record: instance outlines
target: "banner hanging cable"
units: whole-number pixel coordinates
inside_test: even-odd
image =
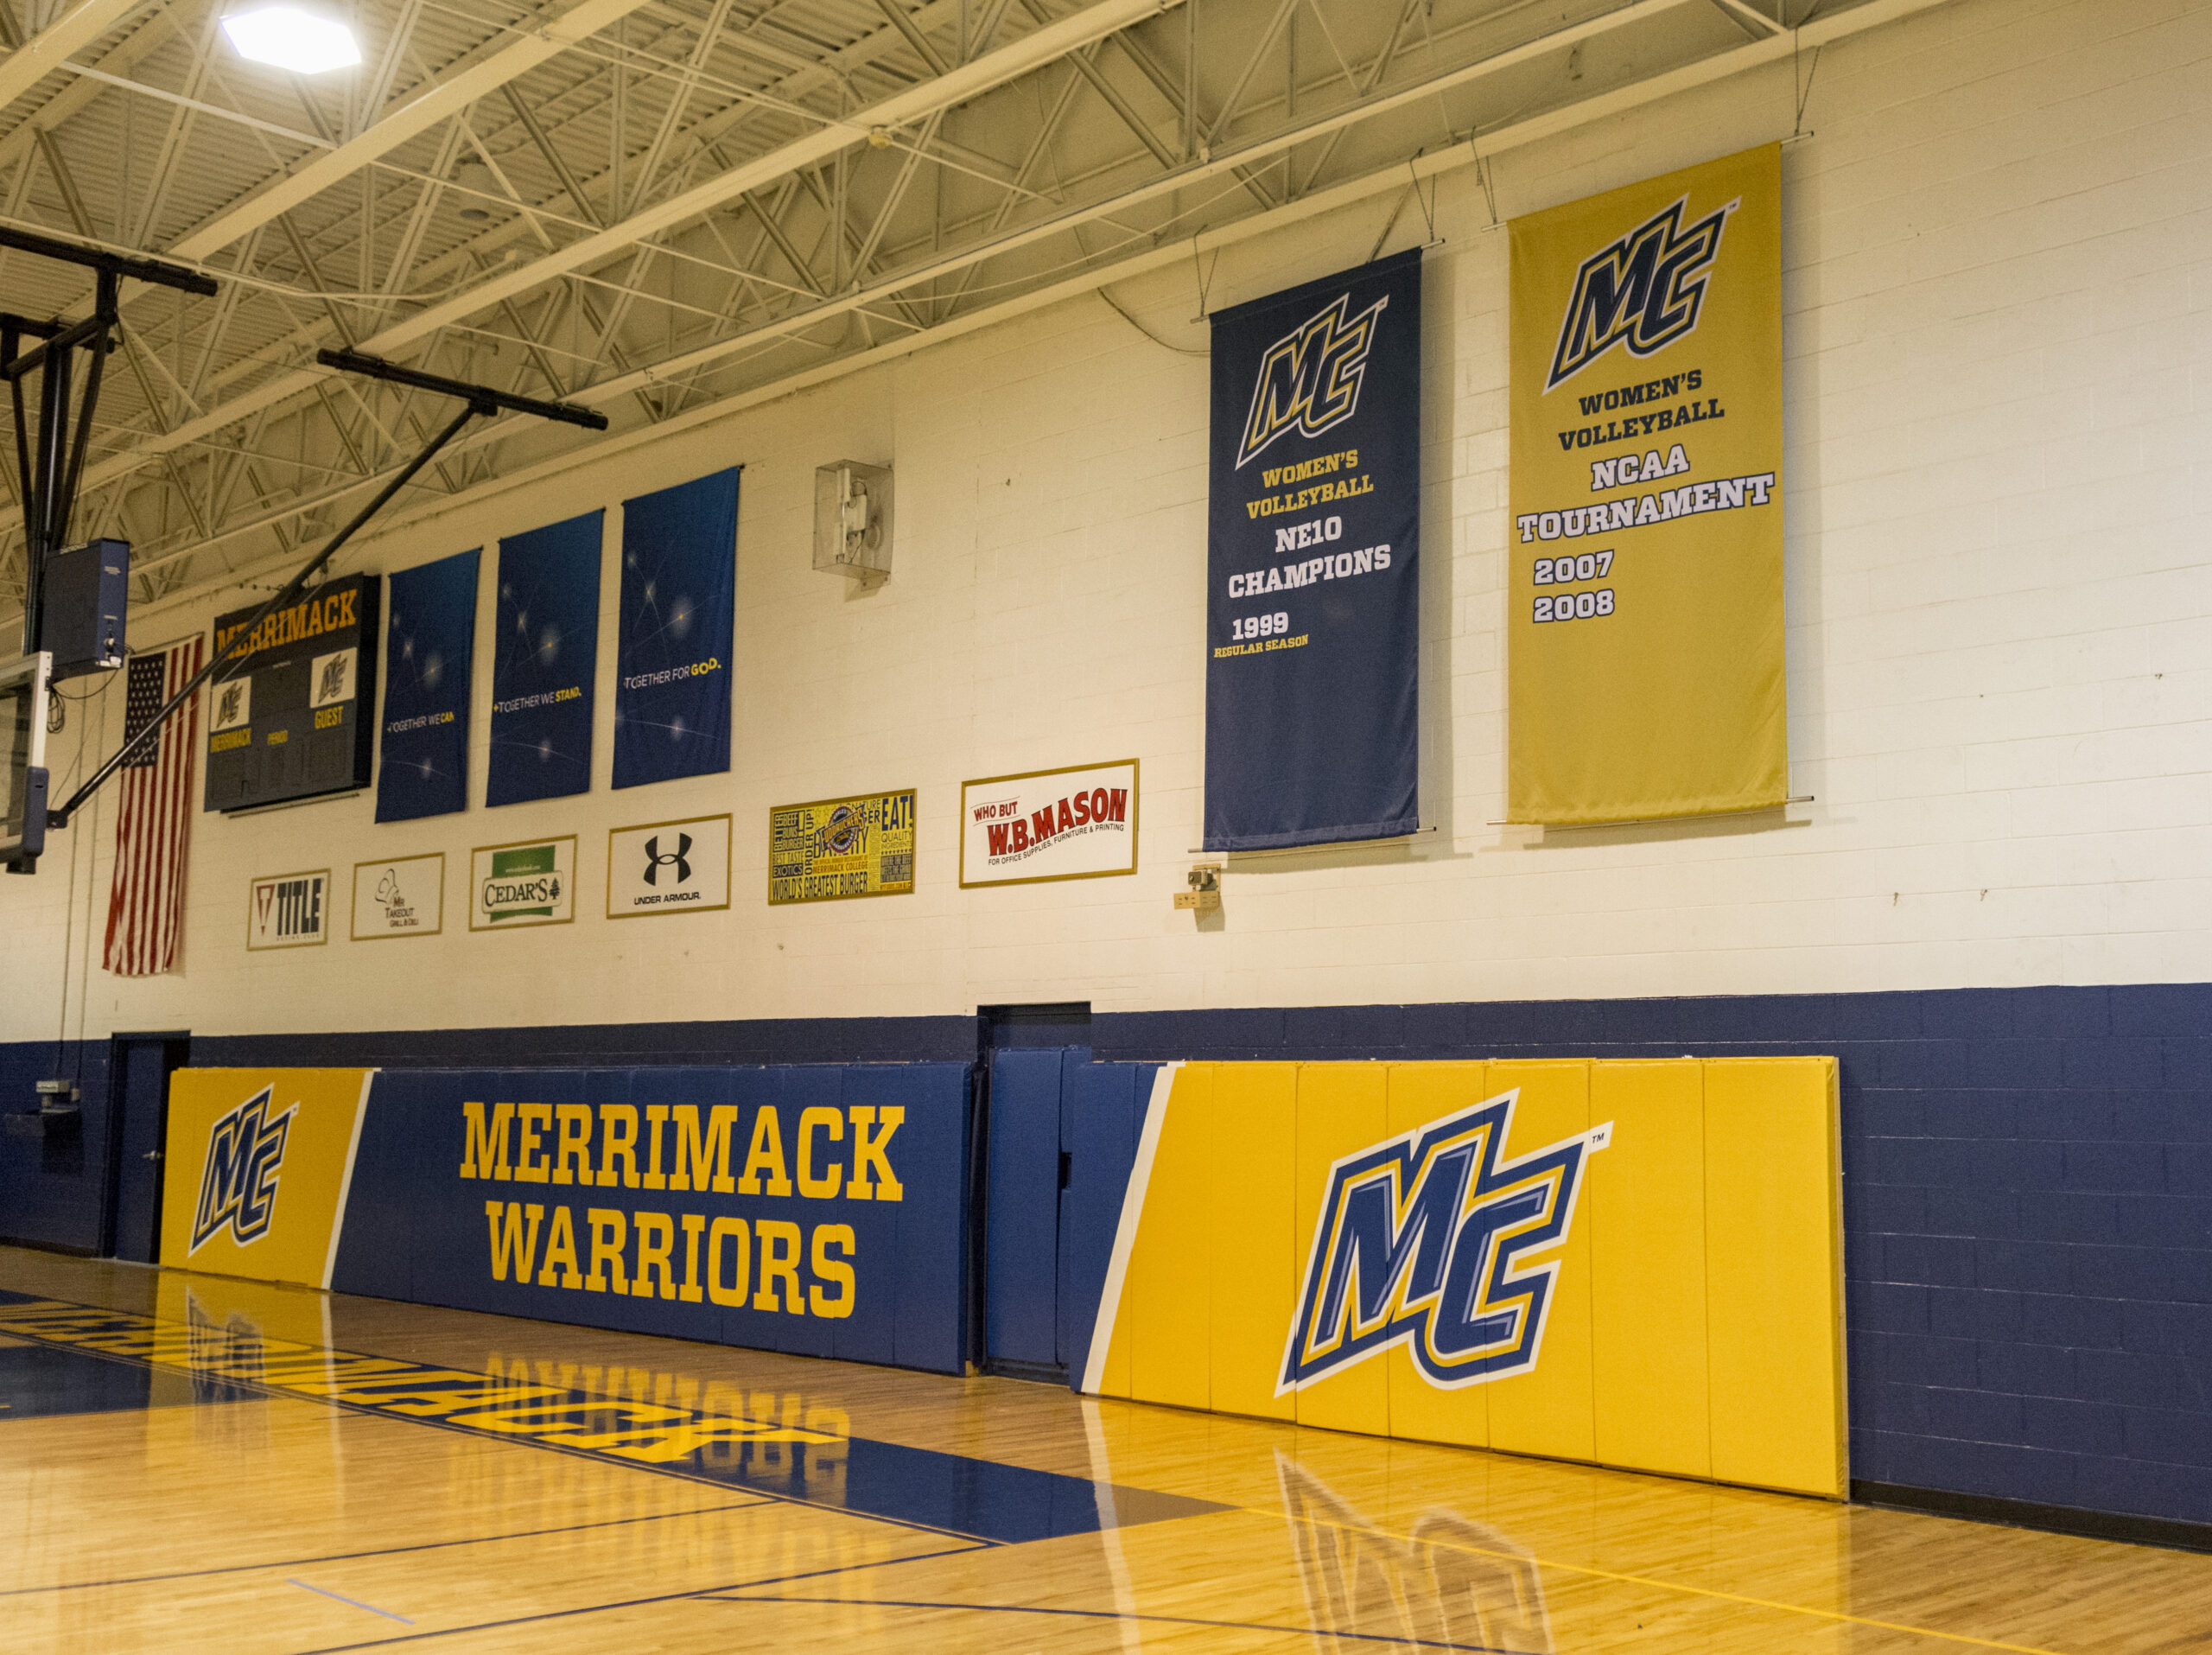
[[[275,595],[238,628],[228,647],[215,650],[207,664],[165,703],[137,736],[106,761],[63,805],[48,812],[48,825],[58,828],[126,761],[133,749],[149,741],[167,720],[232,658],[243,653],[261,619],[292,602],[317,572],[473,418],[507,410],[602,431],[607,427],[607,416],[576,405],[519,397],[492,388],[425,373],[355,352],[322,350],[316,360],[325,366],[464,399],[465,406]]]

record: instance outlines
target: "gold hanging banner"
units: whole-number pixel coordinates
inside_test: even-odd
[[[1516,822],[1574,824],[1723,812],[1779,805],[1788,799],[1784,666],[1779,144],[1770,144],[1511,222],[1511,532],[1509,545],[1509,818]]]

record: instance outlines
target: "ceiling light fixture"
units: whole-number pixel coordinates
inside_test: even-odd
[[[222,17],[221,28],[239,55],[251,60],[307,76],[360,63],[360,51],[352,29],[342,17],[317,5],[298,3],[296,0],[273,0],[273,3],[245,6]]]

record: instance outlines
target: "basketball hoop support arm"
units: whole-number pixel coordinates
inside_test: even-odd
[[[0,379],[6,380],[14,410],[16,457],[26,544],[23,652],[40,650],[48,562],[67,544],[108,354],[119,321],[120,284],[128,278],[206,297],[216,294],[216,282],[202,273],[151,259],[119,254],[0,225],[0,247],[77,265],[94,273],[92,314],[72,324],[0,312]],[[74,356],[81,347],[90,358],[72,430],[72,383]],[[35,373],[39,379],[35,436],[26,404],[24,381]],[[26,337],[40,341],[27,351],[20,348]]]
[[[208,662],[163,705],[137,737],[105,761],[62,805],[48,812],[49,827],[67,827],[69,818],[137,749],[154,739],[162,725],[234,654],[239,653],[263,618],[292,602],[335,553],[451,441],[473,417],[512,411],[601,431],[607,428],[607,416],[575,404],[518,397],[495,389],[421,372],[353,351],[321,350],[317,360],[324,366],[463,399],[464,407],[274,595],[235,631],[230,646],[217,650]]]

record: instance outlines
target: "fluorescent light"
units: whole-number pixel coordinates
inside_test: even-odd
[[[224,16],[220,25],[238,54],[245,59],[302,74],[314,74],[359,63],[360,53],[351,29],[340,20],[316,10],[278,0],[274,3],[253,7]]]

